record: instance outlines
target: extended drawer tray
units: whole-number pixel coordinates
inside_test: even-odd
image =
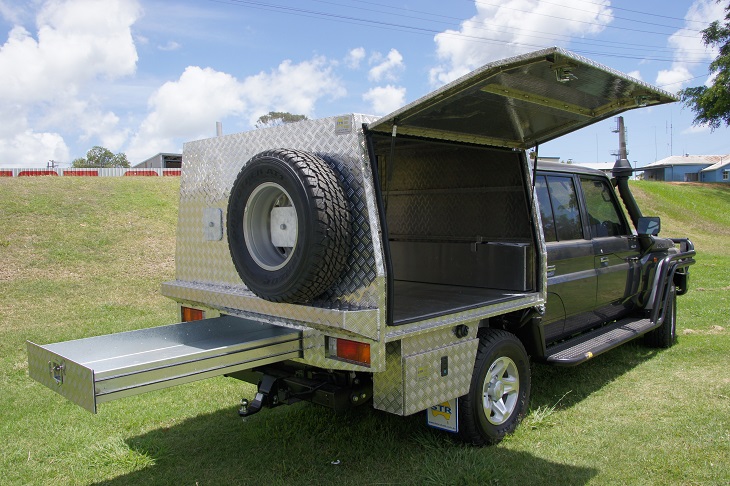
[[[73,402],[94,413],[99,403],[259,366],[302,356],[302,331],[230,316],[215,318],[44,345],[27,342],[30,376]]]

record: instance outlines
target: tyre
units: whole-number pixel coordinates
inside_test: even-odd
[[[676,341],[676,286],[671,285],[668,300],[666,304],[664,321],[662,322],[661,326],[649,332],[644,335],[644,343],[648,346],[656,348],[668,348],[674,345]]]
[[[310,301],[328,289],[341,274],[347,262],[351,241],[351,218],[345,195],[332,168],[322,159],[310,153],[296,150],[278,149],[260,153],[252,158],[242,169],[235,180],[229,201],[227,215],[228,241],[233,263],[244,284],[259,297],[274,302],[303,303]]]
[[[469,394],[459,398],[459,435],[462,440],[474,445],[490,445],[498,443],[508,434],[514,431],[526,414],[529,402],[531,383],[529,358],[524,347],[517,337],[507,331],[492,329],[482,329]]]

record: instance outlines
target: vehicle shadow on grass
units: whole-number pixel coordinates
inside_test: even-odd
[[[496,446],[483,448],[467,446],[456,441],[447,433],[427,428],[423,412],[406,418],[365,407],[341,414],[310,404],[303,403],[262,412],[245,420],[239,419],[234,408],[192,418],[169,428],[158,429],[126,440],[130,453],[145,456],[147,467],[98,484],[110,486],[134,484],[187,484],[194,485],[259,483],[278,484],[585,484],[598,474],[596,469],[548,461],[528,453]]]
[[[426,427],[424,413],[401,417],[364,407],[341,414],[313,405],[303,403],[267,410],[242,421],[233,408],[198,416],[171,427],[154,430],[126,441],[131,452],[146,457],[144,463],[152,465],[99,484],[108,485],[145,484],[241,484],[252,481],[265,481],[270,484],[417,484],[586,484],[599,473],[597,469],[552,462],[523,451],[516,451],[503,447],[480,448],[463,445],[447,434]],[[565,368],[534,364],[531,409],[555,406],[569,408],[642,363],[654,357],[657,352],[638,343],[629,343],[578,367]]]
[[[235,407],[195,417],[170,427],[157,429],[125,441],[132,454],[145,457],[142,469],[99,483],[104,485],[151,484],[241,484],[253,481],[265,481],[269,484],[542,484],[584,485],[599,473],[598,469],[553,462],[526,452],[499,446],[480,448],[463,445],[446,433],[427,428],[424,413],[401,417],[378,411],[366,406],[341,414],[306,403],[263,411],[245,420],[238,418]],[[533,392],[531,408],[550,407],[569,408],[657,354],[657,350],[647,348],[638,343],[629,343],[578,367],[557,367],[533,364]]]
[[[568,367],[553,366],[539,363],[532,363],[532,382],[531,411],[543,407],[548,408],[553,407],[562,409],[569,408],[639,365],[655,357],[659,350],[643,346],[640,339],[625,344],[578,366]]]

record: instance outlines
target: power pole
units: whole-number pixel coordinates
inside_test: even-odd
[[[626,129],[624,123],[623,116],[615,117],[616,123],[616,128],[611,131],[619,134],[619,150],[610,153],[620,159],[627,159],[628,153],[627,146],[626,133]]]
[[[624,124],[624,120],[622,116],[615,117],[616,123],[616,128],[612,131],[619,134],[619,146],[618,150],[611,153],[612,155],[616,156],[617,164],[619,160],[620,161],[626,161],[629,168],[632,165],[628,161],[628,155],[626,129]]]

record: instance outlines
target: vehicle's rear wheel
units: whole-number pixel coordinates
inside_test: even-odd
[[[648,346],[656,348],[668,348],[674,345],[676,341],[676,287],[671,285],[667,303],[666,304],[664,321],[661,326],[651,331],[644,335],[644,343]]]
[[[344,193],[332,168],[321,158],[310,153],[296,150],[277,149],[261,153],[255,156],[243,167],[234,183],[228,206],[227,222],[229,247],[236,270],[246,286],[260,297],[275,302],[303,303],[311,300],[326,291],[339,276],[346,265],[351,243],[350,213]]]
[[[508,434],[514,431],[526,414],[529,402],[531,382],[529,358],[524,347],[517,337],[506,331],[486,328],[479,332],[481,336],[469,393],[459,399],[459,434],[463,441],[476,445],[486,445],[498,443]]]

